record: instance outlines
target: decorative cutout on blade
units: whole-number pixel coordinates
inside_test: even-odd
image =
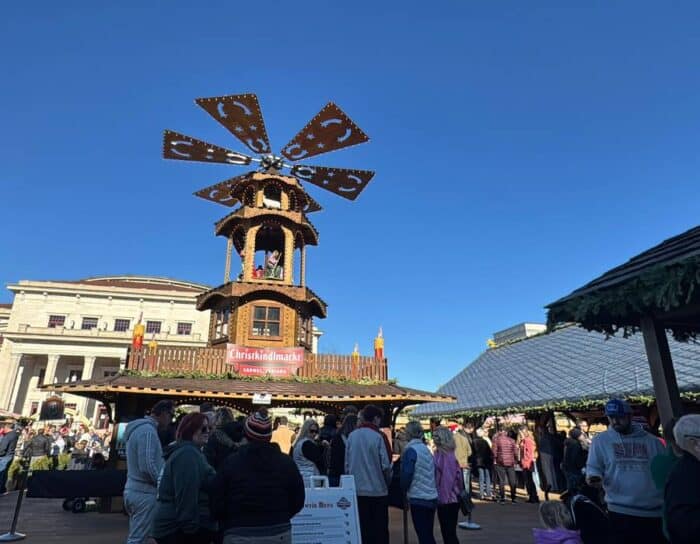
[[[163,157],[170,159],[209,162],[242,165],[246,165],[251,163],[251,158],[243,154],[229,150],[183,134],[165,129],[163,144]]]
[[[248,177],[249,173],[228,179],[219,183],[199,190],[194,193],[198,197],[227,206],[232,207],[238,202],[237,198],[231,196],[233,191],[240,181]]]
[[[259,103],[256,94],[242,94],[217,97],[195,99],[196,103],[206,111],[220,123],[253,152],[261,154],[270,153],[271,148]]]
[[[374,171],[347,169],[322,167],[305,165],[295,165],[291,170],[292,174],[300,179],[321,187],[349,200],[355,200],[374,175]]]
[[[282,155],[293,161],[299,160],[331,151],[366,142],[370,139],[335,103],[329,102],[281,151]]]

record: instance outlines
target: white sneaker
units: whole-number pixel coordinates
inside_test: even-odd
[[[462,522],[458,523],[458,527],[468,530],[480,530],[481,526],[475,523],[467,521]]]

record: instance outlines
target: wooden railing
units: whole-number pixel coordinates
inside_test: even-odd
[[[223,375],[231,371],[231,367],[225,363],[226,350],[222,348],[160,347],[154,350],[147,348],[130,350],[126,366],[130,370],[169,373],[175,372]],[[343,378],[354,380],[365,380],[387,381],[387,360],[364,356],[321,354],[307,354],[303,365],[298,372],[298,376],[306,378],[320,377]]]

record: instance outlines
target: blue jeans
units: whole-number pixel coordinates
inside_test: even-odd
[[[429,507],[416,505],[411,502],[410,509],[411,517],[418,540],[419,544],[436,544],[433,534],[436,507]]]
[[[478,468],[479,484],[479,492],[480,498],[488,497],[492,496],[492,491],[491,474],[489,469],[481,467]]]
[[[124,490],[124,503],[125,509],[129,517],[129,531],[127,540],[127,544],[145,544],[150,536],[156,501],[155,486],[153,493],[148,493],[131,490]]]

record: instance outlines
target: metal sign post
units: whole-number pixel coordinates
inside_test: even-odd
[[[20,477],[20,484],[18,492],[18,496],[10,529],[10,531],[4,534],[0,535],[0,542],[12,542],[22,540],[26,538],[25,534],[16,532],[19,515],[25,491],[28,474],[28,471],[24,470]]]

